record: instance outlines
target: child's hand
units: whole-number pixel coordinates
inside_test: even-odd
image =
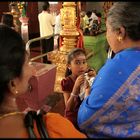
[[[95,77],[96,75],[96,71],[93,69],[92,69],[88,71],[88,76],[91,77]]]
[[[80,87],[82,83],[83,85],[85,78],[83,74],[79,76],[78,76],[75,82],[72,93],[77,94],[81,93],[80,92]]]
[[[89,88],[90,88],[90,87],[89,83],[86,79],[84,85],[85,86],[85,90]]]

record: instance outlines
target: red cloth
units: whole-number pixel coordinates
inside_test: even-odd
[[[65,107],[65,112],[64,116],[72,122],[76,128],[78,128],[77,121],[77,115],[79,107],[82,101],[80,100],[79,96],[75,98],[74,101],[74,111],[71,111],[66,108]],[[72,80],[70,76],[69,76],[64,79],[62,79],[61,84],[62,90],[67,92],[71,93],[74,85],[74,81]]]
[[[80,105],[82,101],[81,101],[79,97],[80,96],[74,98],[74,109],[75,110],[71,111],[66,108],[65,111],[64,117],[65,117],[72,122],[74,126],[78,129],[79,128],[77,122],[77,116],[79,108]]]
[[[83,31],[80,29],[78,29],[79,35],[77,43],[77,48],[83,48],[84,50],[84,42]]]
[[[70,76],[67,77],[63,79],[62,78],[61,85],[63,91],[67,91],[67,92],[71,93],[74,85],[74,81],[72,80]]]
[[[59,48],[62,47],[63,37],[61,35],[59,38]]]

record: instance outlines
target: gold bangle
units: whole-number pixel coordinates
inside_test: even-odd
[[[80,95],[78,95],[71,93],[70,95],[74,97],[78,97]]]

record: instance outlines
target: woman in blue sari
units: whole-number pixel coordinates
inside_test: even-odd
[[[115,2],[109,11],[106,24],[107,28],[107,32],[106,36],[109,44],[115,55],[112,59],[108,59],[106,63],[100,70],[93,83],[91,88],[90,95],[84,100],[80,106],[78,113],[78,124],[81,131],[85,133],[89,137],[99,138],[114,137],[120,138],[131,137],[140,137],[140,13],[140,3],[132,2]]]

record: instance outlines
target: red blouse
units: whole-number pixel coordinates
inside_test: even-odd
[[[82,101],[81,101],[79,97],[80,96],[74,98],[74,105],[75,103],[73,111],[71,111],[66,108],[65,107],[65,112],[64,116],[72,122],[76,128],[78,128],[77,121],[77,115],[79,107]],[[74,81],[72,80],[70,76],[69,76],[65,78],[63,80],[62,78],[61,85],[63,91],[71,93],[74,85]]]

